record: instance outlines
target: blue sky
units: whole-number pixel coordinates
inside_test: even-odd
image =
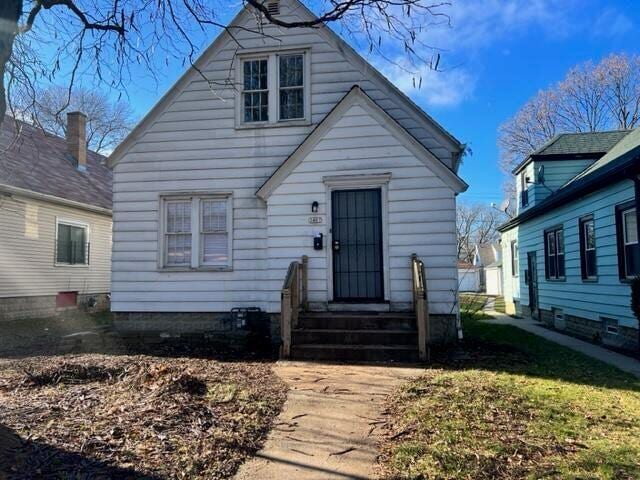
[[[451,18],[451,27],[443,25],[432,28],[424,34],[424,41],[442,50],[441,72],[428,71],[418,72],[423,78],[421,90],[413,87],[413,75],[370,55],[364,55],[462,142],[469,144],[473,154],[465,158],[460,174],[471,187],[460,199],[469,202],[500,202],[503,177],[497,165],[499,154],[496,142],[498,126],[515,113],[521,105],[538,91],[562,79],[570,67],[588,60],[596,61],[612,52],[640,53],[640,1],[564,0],[451,0],[453,4],[446,10]],[[163,72],[163,81],[158,85],[132,85],[129,98],[136,112],[143,116],[183,72],[182,64],[170,65]]]

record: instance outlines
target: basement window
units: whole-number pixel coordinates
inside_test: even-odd
[[[619,331],[618,319],[614,319],[605,317],[601,317],[601,321],[603,322],[604,329],[607,334],[614,335],[618,335]]]

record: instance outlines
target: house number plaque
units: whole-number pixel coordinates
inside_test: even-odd
[[[308,217],[308,223],[311,224],[322,224],[323,222],[323,217],[321,216],[312,216]]]

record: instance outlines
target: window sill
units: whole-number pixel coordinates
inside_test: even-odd
[[[229,272],[233,271],[233,267],[229,266],[203,266],[195,268],[189,267],[161,267],[156,270],[161,273],[182,272]]]
[[[235,129],[238,130],[247,130],[269,128],[275,128],[297,126],[308,126],[313,125],[311,121],[307,119],[303,119],[299,120],[285,120],[272,123],[266,122],[242,123],[236,124]]]
[[[598,282],[598,278],[596,277],[591,277],[587,278],[582,278],[582,282],[585,283],[596,283]]]
[[[54,267],[62,267],[81,268],[89,268],[89,264],[74,264],[58,263],[54,263]]]
[[[557,278],[546,278],[547,281],[552,282],[566,282],[566,277],[561,277]]]

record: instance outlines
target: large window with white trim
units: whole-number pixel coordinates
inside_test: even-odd
[[[162,198],[162,254],[161,267],[171,269],[229,269],[232,265],[232,196],[226,193],[166,196]]]
[[[292,50],[275,53],[265,53],[261,52],[240,58],[238,79],[240,90],[238,106],[238,126],[275,126],[279,124],[310,122],[310,52],[306,50]]]
[[[640,275],[640,245],[638,241],[638,232],[637,215],[635,206],[635,202],[631,201],[616,207],[616,220],[618,251],[619,276],[621,280],[629,279]]]
[[[55,264],[59,266],[81,266],[89,264],[89,228],[87,224],[68,220],[56,219]]]

